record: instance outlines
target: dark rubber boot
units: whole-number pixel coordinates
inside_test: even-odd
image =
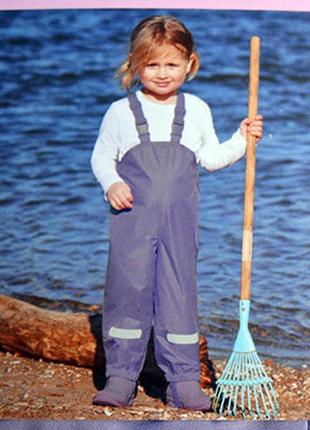
[[[112,376],[108,378],[105,388],[102,390],[97,392],[92,401],[93,405],[110,406],[123,407],[132,405],[136,394],[136,381],[134,381],[120,377]]]
[[[167,402],[168,406],[176,408],[181,408],[195,410],[205,411],[209,411],[211,407],[211,401],[209,397],[203,393],[201,389],[198,381],[183,381],[179,382],[170,382],[167,391]]]

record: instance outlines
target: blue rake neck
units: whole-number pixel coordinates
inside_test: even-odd
[[[238,334],[234,345],[233,352],[240,353],[247,353],[254,352],[256,349],[251,335],[249,331],[248,326],[250,307],[250,300],[240,300],[239,305],[240,320],[240,324]]]

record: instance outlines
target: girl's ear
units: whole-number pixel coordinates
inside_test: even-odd
[[[189,74],[191,70],[193,63],[195,59],[195,55],[193,52],[189,58],[186,70],[186,73]]]

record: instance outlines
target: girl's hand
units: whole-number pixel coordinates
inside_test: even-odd
[[[246,139],[248,133],[256,137],[256,143],[262,138],[263,134],[263,118],[261,115],[257,115],[254,120],[250,120],[249,118],[245,118],[240,124],[240,132],[242,136]]]
[[[114,209],[119,210],[127,208],[132,208],[133,197],[131,191],[130,187],[125,183],[120,181],[112,184],[109,188],[107,192],[107,197],[110,203]]]

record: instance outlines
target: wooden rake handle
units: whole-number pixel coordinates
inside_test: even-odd
[[[243,237],[242,246],[241,286],[240,293],[240,300],[249,300],[251,293],[252,256],[253,244],[253,230],[254,208],[255,174],[256,150],[256,138],[248,133],[247,138],[246,163],[245,181],[244,202]],[[248,117],[252,119],[256,116],[257,112],[258,102],[259,73],[260,51],[260,39],[256,36],[251,37],[250,60],[249,85],[248,108]]]

